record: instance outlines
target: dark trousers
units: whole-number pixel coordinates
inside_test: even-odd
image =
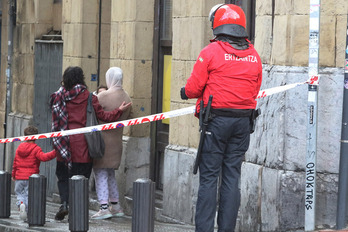
[[[69,178],[70,178],[75,175],[82,175],[88,178],[90,177],[92,169],[92,163],[72,163],[72,167],[70,171],[65,163],[57,161],[56,171],[56,175],[58,179],[58,188],[61,201],[61,203],[66,202],[68,205],[69,201]]]
[[[250,139],[250,121],[249,117],[235,118],[230,117],[216,116],[209,123],[202,150],[201,159],[199,166],[199,173],[200,177],[195,219],[196,232],[214,232],[214,221],[216,212],[217,200],[219,205],[217,222],[219,232],[233,232],[235,228],[240,202],[240,197],[239,182],[241,170],[241,166],[245,152],[248,150]],[[217,194],[218,178],[221,171],[221,184],[219,188],[219,199],[217,199]]]

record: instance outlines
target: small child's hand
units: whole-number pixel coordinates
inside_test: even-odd
[[[15,181],[15,178],[14,177],[10,178],[13,180],[11,181]]]

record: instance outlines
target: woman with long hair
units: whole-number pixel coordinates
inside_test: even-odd
[[[56,92],[51,95],[50,100],[50,104],[52,111],[52,132],[59,131],[81,128],[86,127],[86,115],[89,92],[85,83],[83,71],[80,67],[69,67],[64,71],[62,85]],[[58,179],[58,187],[61,203],[60,208],[55,217],[56,220],[63,220],[68,213],[69,195],[69,178],[75,175],[82,175],[89,179],[91,173],[93,160],[89,156],[87,143],[83,134],[77,134],[66,136],[53,138],[53,146],[57,153],[57,158],[56,175]],[[106,122],[112,122],[117,120],[128,107],[130,107],[131,103],[127,104],[123,102],[118,108],[110,112],[105,112],[99,102],[97,96],[92,96],[92,104],[96,114],[97,118]]]

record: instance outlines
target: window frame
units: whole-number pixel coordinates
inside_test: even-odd
[[[253,43],[254,43],[255,35],[255,22],[256,14],[255,10],[256,2],[255,0],[225,0],[225,4],[234,4],[241,7],[243,10],[245,14],[246,18],[246,30],[248,35],[248,39]]]

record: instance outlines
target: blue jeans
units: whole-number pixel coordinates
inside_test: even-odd
[[[215,116],[209,123],[202,150],[201,159],[199,166],[199,173],[200,177],[195,219],[196,228],[196,232],[214,232],[214,221],[216,212],[217,202],[219,206],[217,222],[219,232],[233,232],[235,228],[240,202],[240,197],[239,182],[241,170],[241,166],[245,153],[248,149],[250,140],[250,121],[249,117],[235,118],[231,117]],[[221,171],[221,183],[219,187],[219,199],[217,199],[218,185],[218,178]]]
[[[28,196],[29,180],[16,180],[15,183],[15,192],[17,200],[16,205],[17,205],[19,209],[19,207],[21,204],[22,201],[24,203],[26,207],[26,212],[28,209]]]

